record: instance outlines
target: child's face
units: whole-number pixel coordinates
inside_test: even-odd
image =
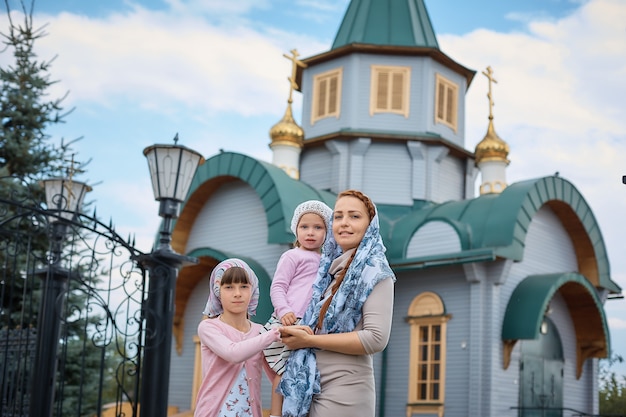
[[[220,287],[220,298],[224,311],[233,314],[247,313],[252,294],[252,288],[251,284],[245,283],[231,283],[229,284],[222,284]]]
[[[312,213],[306,213],[301,216],[296,230],[297,232],[297,239],[301,248],[308,250],[318,250],[323,244],[326,232],[326,227],[324,221],[318,214]]]

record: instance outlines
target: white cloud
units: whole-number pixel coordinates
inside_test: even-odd
[[[594,0],[586,3],[569,16],[559,20],[530,22],[527,33],[499,33],[487,30],[477,30],[465,36],[439,35],[439,41],[443,51],[460,63],[478,71],[466,97],[466,146],[471,150],[486,134],[488,112],[487,79],[481,72],[490,64],[498,83],[493,87],[495,127],[498,135],[510,145],[510,165],[507,172],[509,182],[550,175],[557,171],[576,186],[592,209],[601,229],[611,265],[611,278],[626,291],[626,259],[623,255],[624,237],[626,233],[626,186],[621,183],[622,175],[626,175],[626,107],[623,103],[626,92],[626,39],[624,35],[626,16],[626,3],[618,0]],[[616,353],[624,354],[623,347],[626,342],[626,300],[618,299],[605,303],[613,348]]]
[[[625,330],[626,330],[626,320],[621,318],[613,317],[609,317],[608,320],[609,326],[614,329]]]
[[[68,13],[40,18],[49,22],[49,29],[54,35],[42,39],[38,46],[41,56],[59,55],[53,68],[63,82],[54,93],[59,95],[69,89],[71,93],[66,106],[79,102],[97,102],[106,106],[117,106],[121,100],[130,100],[157,113],[173,113],[183,111],[208,114],[218,111],[251,115],[279,113],[286,100],[288,85],[286,78],[290,72],[290,62],[282,57],[284,53],[299,44],[322,48],[307,37],[278,30],[255,29],[243,24],[222,26],[209,23],[199,15],[181,14],[173,18],[171,14],[137,8],[127,15],[114,14],[100,20]]]
[[[511,163],[507,173],[509,182],[550,175],[557,171],[579,189],[595,213],[605,239],[614,275],[624,276],[626,262],[620,254],[625,230],[623,217],[626,212],[626,186],[621,184],[621,178],[626,172],[626,107],[622,104],[626,93],[626,72],[624,24],[626,20],[626,3],[616,0],[595,0],[586,3],[570,15],[560,20],[530,22],[527,33],[499,33],[487,30],[477,30],[465,36],[440,35],[440,44],[444,52],[460,63],[476,70],[476,76],[467,95],[466,146],[471,150],[486,134],[488,110],[486,77],[480,73],[490,64],[498,82],[493,88],[495,127],[500,137],[509,143]],[[619,282],[623,289],[625,281]]]

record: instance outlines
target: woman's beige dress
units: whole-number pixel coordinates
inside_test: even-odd
[[[368,297],[363,306],[363,316],[356,329],[367,355],[350,355],[322,350],[316,350],[317,365],[321,375],[321,393],[314,396],[310,410],[309,417],[375,417],[376,396],[372,355],[383,350],[386,346],[390,335],[393,308],[394,284],[392,278],[387,278],[378,283]]]

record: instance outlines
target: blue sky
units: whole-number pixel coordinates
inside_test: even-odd
[[[35,26],[47,24],[47,36],[39,41],[36,49],[41,60],[56,58],[51,69],[51,79],[59,81],[50,92],[53,97],[69,93],[64,107],[75,109],[60,126],[50,130],[55,139],[84,137],[75,146],[80,160],[92,160],[83,179],[95,186],[89,197],[95,202],[100,218],[111,218],[122,236],[134,233],[141,248],[148,252],[159,223],[157,203],[153,201],[147,165],[141,150],[154,143],[170,143],[177,132],[181,143],[211,157],[222,148],[271,161],[268,130],[282,117],[288,96],[290,64],[282,55],[296,47],[303,58],[329,50],[349,0],[154,0],[132,1],[38,0],[35,6]],[[472,150],[486,132],[488,111],[486,78],[480,73],[490,65],[498,82],[493,88],[495,129],[511,148],[508,181],[512,182],[553,174],[556,170],[580,190],[595,213],[609,251],[613,279],[626,290],[626,263],[623,240],[626,224],[626,186],[620,183],[626,171],[626,35],[626,3],[622,0],[425,0],[442,51],[464,66],[478,71],[466,97],[466,148]],[[608,301],[607,307],[613,350],[626,356],[626,301]],[[300,120],[300,97],[295,95],[294,110],[295,120]],[[7,28],[6,15],[1,13],[0,30]],[[7,63],[11,57],[1,52],[0,63]],[[16,0],[8,1],[18,11]]]

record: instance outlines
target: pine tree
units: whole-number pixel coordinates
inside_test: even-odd
[[[0,323],[2,329],[32,328],[36,327],[38,306],[41,294],[41,281],[31,272],[45,265],[49,246],[44,217],[28,216],[20,217],[15,215],[26,206],[39,206],[45,199],[43,188],[38,184],[41,179],[67,175],[68,160],[72,159],[71,174],[82,169],[87,165],[74,162],[71,146],[72,142],[55,144],[46,132],[52,126],[63,122],[66,115],[62,106],[65,97],[49,99],[49,88],[57,82],[50,80],[51,61],[40,61],[35,52],[35,43],[46,35],[44,28],[35,29],[33,23],[33,0],[27,9],[24,0],[20,0],[21,14],[12,12],[8,0],[4,0],[9,23],[5,33],[0,33],[4,47],[1,53],[12,53],[13,63],[0,68],[0,197],[0,201],[19,203],[23,207],[2,205],[0,232],[0,269],[2,285],[0,289],[0,308],[5,316]],[[89,339],[89,329],[102,321],[102,317],[75,314],[64,321],[58,354],[67,354],[67,359],[61,362],[57,379],[57,403],[55,407],[59,416],[94,414],[98,395],[99,374],[104,348],[96,347]],[[86,306],[86,294],[77,287],[78,283],[70,281],[66,306]],[[28,389],[27,377],[16,371],[26,379],[12,386],[8,378],[1,384],[3,389],[1,409],[5,402],[6,383],[12,390],[22,392]],[[72,241],[85,238],[86,232],[74,227],[82,236],[69,236],[65,245],[72,246]],[[21,220],[8,222],[4,220],[17,218]],[[81,366],[80,372],[76,373],[76,366]],[[0,359],[0,371],[3,364]]]
[[[52,61],[39,61],[34,50],[35,42],[46,35],[44,28],[34,29],[32,18],[32,2],[30,11],[26,10],[25,3],[21,2],[24,19],[23,24],[15,24],[8,0],[4,0],[10,25],[7,32],[2,34],[5,51],[12,50],[15,62],[5,68],[0,68],[0,80],[1,84],[0,97],[0,172],[1,176],[11,175],[34,180],[60,174],[69,147],[62,144],[56,147],[50,143],[46,130],[50,125],[62,123],[65,115],[61,103],[65,97],[54,99],[47,99],[49,89],[55,82],[50,80],[49,72]]]

